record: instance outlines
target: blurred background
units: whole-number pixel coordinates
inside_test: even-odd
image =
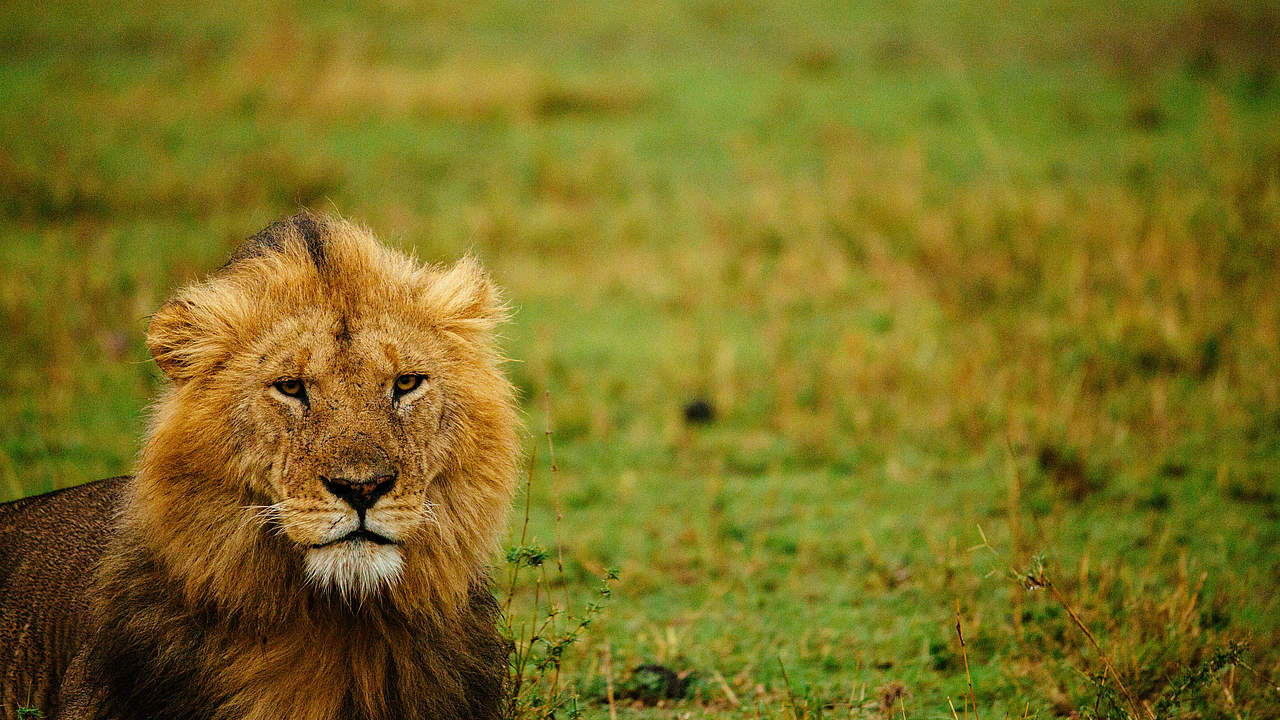
[[[530,541],[563,547],[563,581],[576,608],[608,566],[622,571],[609,606],[573,648],[565,673],[588,716],[604,716],[610,686],[622,717],[826,716],[948,718],[968,692],[965,661],[984,717],[1280,717],[1280,50],[1280,6],[1239,0],[1110,3],[1073,1],[727,2],[262,3],[59,2],[6,4],[0,29],[0,501],[129,471],[159,379],[142,343],[147,317],[175,287],[214,270],[243,238],[301,206],[343,214],[432,262],[474,252],[506,289],[515,314],[502,340],[525,405],[532,474]],[[553,431],[558,472],[548,470],[546,429]],[[1122,681],[1102,680],[1104,655]],[[957,603],[967,646],[956,639]]]

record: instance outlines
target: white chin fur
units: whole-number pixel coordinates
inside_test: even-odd
[[[311,581],[321,587],[335,589],[345,600],[360,600],[377,592],[394,582],[401,573],[403,561],[399,547],[358,540],[339,543],[325,547],[308,549],[305,558],[306,573]]]

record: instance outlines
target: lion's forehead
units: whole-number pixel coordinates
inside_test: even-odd
[[[264,328],[248,343],[243,356],[269,375],[311,378],[326,376],[342,376],[357,380],[392,377],[404,373],[428,373],[444,359],[445,351],[438,339],[426,329],[389,313],[341,314],[331,309],[314,309],[297,313],[277,321]]]

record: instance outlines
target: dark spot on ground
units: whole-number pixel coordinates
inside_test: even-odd
[[[873,47],[873,61],[877,68],[886,71],[899,71],[907,69],[919,63],[923,59],[924,53],[918,42],[901,28],[881,40]]]
[[[1273,488],[1267,475],[1260,472],[1250,472],[1241,477],[1232,479],[1226,486],[1226,493],[1229,498],[1235,501],[1248,504],[1270,505],[1276,502],[1279,497],[1275,488]]]
[[[792,65],[798,70],[809,75],[823,75],[837,68],[839,61],[839,57],[836,51],[832,46],[824,44],[812,44],[797,51],[792,59]]]
[[[1068,448],[1061,448],[1051,445],[1044,445],[1037,454],[1037,463],[1040,469],[1048,478],[1054,488],[1065,494],[1067,498],[1074,502],[1080,502],[1101,488],[1104,483],[1098,473],[1090,472],[1084,461],[1075,450]]]
[[[900,682],[892,682],[877,688],[877,696],[879,700],[880,710],[888,716],[892,716],[894,710],[904,701],[908,694],[905,685]]]
[[[688,692],[693,675],[690,671],[677,672],[663,665],[657,664],[642,664],[634,669],[629,677],[622,681],[617,696],[627,699],[637,700],[645,704],[655,704],[663,700],[675,700],[684,698]]]
[[[1137,103],[1129,110],[1129,123],[1131,127],[1148,132],[1156,131],[1165,125],[1166,121],[1165,113],[1155,101],[1149,100],[1144,100]]]
[[[708,401],[700,398],[696,398],[686,403],[683,410],[685,419],[689,424],[706,424],[711,422],[715,419],[716,413],[714,406]]]
[[[929,642],[928,649],[931,668],[938,672],[951,672],[960,668],[960,658],[953,649],[950,643],[939,639],[934,639]]]
[[[1187,62],[1188,69],[1197,74],[1202,75],[1210,75],[1219,67],[1219,58],[1217,52],[1211,47],[1206,45],[1198,47],[1190,53]]]
[[[1170,505],[1171,499],[1168,493],[1160,490],[1152,492],[1149,496],[1140,499],[1137,504],[1140,508],[1157,511],[1162,511],[1167,509]]]
[[[957,116],[956,107],[950,98],[944,97],[935,97],[926,104],[926,116],[930,119],[938,123],[943,124],[953,121]]]
[[[1277,73],[1274,67],[1262,63],[1252,68],[1248,73],[1246,78],[1245,89],[1246,96],[1251,100],[1258,101],[1264,100],[1269,93],[1275,80]]]

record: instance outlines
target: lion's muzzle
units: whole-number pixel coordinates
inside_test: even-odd
[[[397,475],[394,471],[390,472],[381,471],[373,476],[363,479],[356,479],[344,477],[332,477],[320,476],[321,482],[329,492],[352,507],[363,520],[364,513],[376,503],[378,499],[390,492],[394,487]]]

